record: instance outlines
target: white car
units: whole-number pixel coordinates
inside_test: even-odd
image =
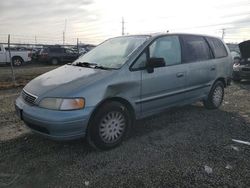
[[[30,51],[21,51],[11,50],[11,59],[13,63],[14,66],[19,66],[26,62],[32,61],[31,60],[31,55],[32,55]],[[6,50],[3,44],[0,44],[0,64],[5,64],[10,63],[10,60],[9,51]]]

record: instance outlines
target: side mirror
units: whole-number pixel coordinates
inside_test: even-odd
[[[164,58],[150,58],[146,66],[147,70],[148,73],[152,73],[154,72],[154,68],[160,67],[164,67],[166,64]]]

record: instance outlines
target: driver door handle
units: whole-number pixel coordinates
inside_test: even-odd
[[[216,70],[215,66],[213,66],[209,69],[212,71],[215,71]]]
[[[180,72],[176,74],[176,78],[177,76],[179,78],[184,76],[184,73]]]

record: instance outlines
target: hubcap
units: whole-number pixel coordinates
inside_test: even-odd
[[[21,61],[19,59],[15,59],[14,61],[14,65],[17,66],[21,65]]]
[[[125,119],[124,115],[121,112],[115,111],[111,112],[110,112],[103,117],[100,123],[99,132],[100,136],[104,142],[109,143],[113,143],[117,141],[123,134],[125,129]]]
[[[221,86],[217,86],[214,91],[213,97],[213,101],[214,105],[218,107],[221,103],[223,95],[223,90]]]

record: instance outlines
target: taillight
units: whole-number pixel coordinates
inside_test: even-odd
[[[32,53],[30,51],[28,54],[28,57],[32,57]]]
[[[47,57],[48,55],[48,53],[41,53],[41,57]]]

